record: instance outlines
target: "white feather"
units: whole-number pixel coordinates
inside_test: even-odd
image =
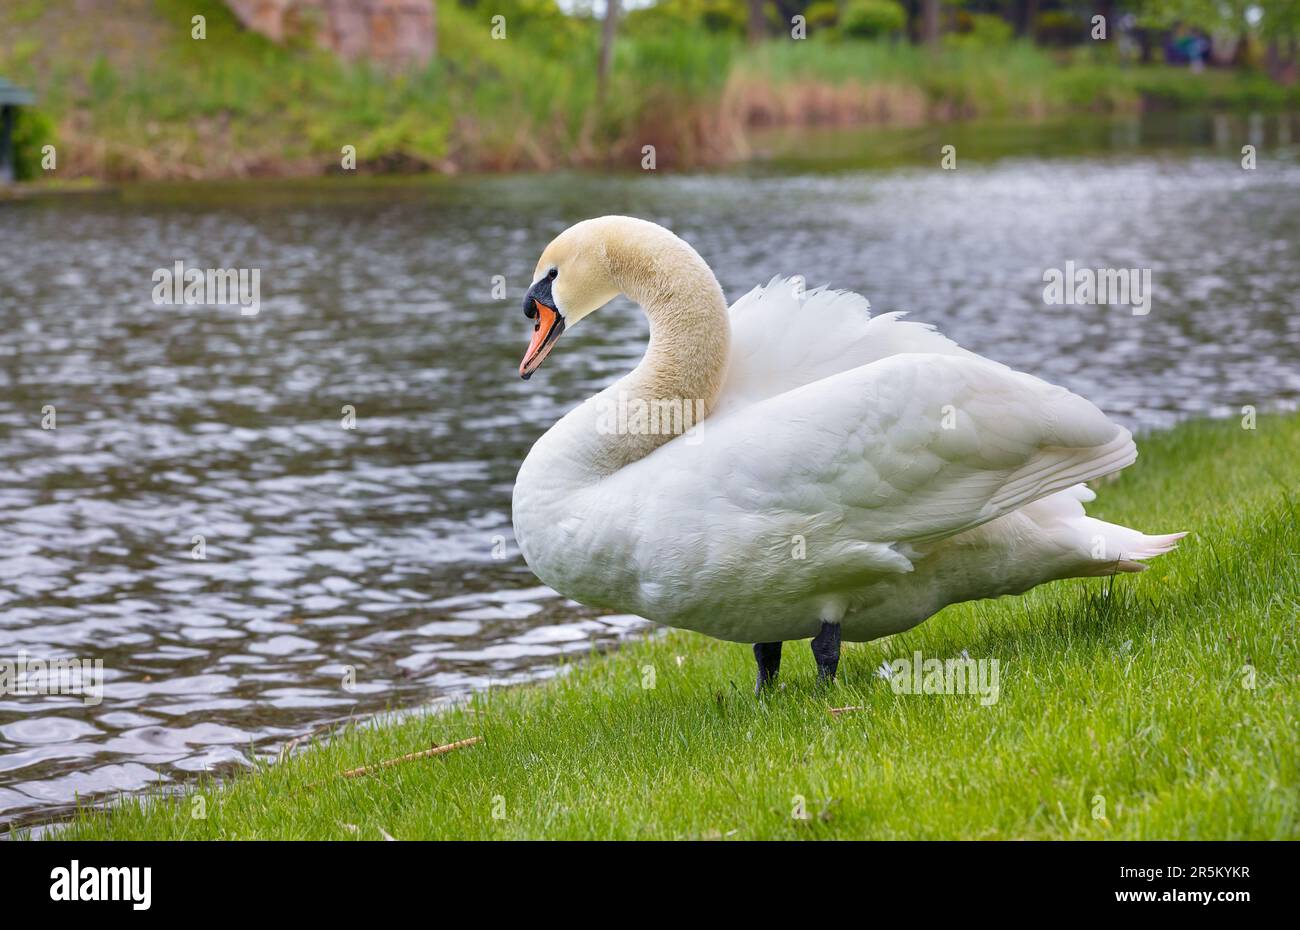
[[[951,602],[1020,592],[1051,579],[1141,569],[1137,560],[1170,550],[1178,536],[1153,537],[1088,518],[1081,505],[1094,497],[1081,483],[1124,468],[1137,457],[1132,437],[1083,397],[967,351],[929,327],[892,313],[872,318],[866,300],[854,294],[817,288],[801,295],[795,281],[778,278],[740,298],[731,309],[731,358],[714,413],[694,435],[677,437],[599,481],[562,483],[566,467],[577,461],[596,414],[589,402],[573,412],[540,441],[521,472],[515,499],[516,532],[530,565],[544,581],[571,597],[732,641],[764,642],[813,636],[823,621],[841,622],[845,640],[867,640],[912,627]]]

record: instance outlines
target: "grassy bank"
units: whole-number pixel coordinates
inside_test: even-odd
[[[911,125],[970,117],[1014,118],[1136,109],[1145,105],[1300,106],[1300,88],[1284,89],[1260,75],[1218,72],[1195,75],[1182,68],[1123,68],[1092,51],[1067,57],[1022,44],[950,47],[936,53],[904,43],[838,41],[815,32],[807,41],[776,40],[751,48],[735,38],[692,28],[626,35],[618,42],[608,90],[602,100],[596,87],[597,26],[564,17],[511,12],[508,39],[492,39],[488,8],[439,4],[439,57],[428,68],[402,75],[342,63],[305,41],[282,47],[243,29],[219,0],[121,0],[83,16],[75,0],[15,0],[0,7],[0,74],[38,91],[40,128],[25,134],[28,166],[44,140],[58,145],[58,178],[137,179],[312,175],[340,170],[343,145],[355,146],[360,171],[537,169],[610,164],[637,167],[645,144],[655,144],[658,168],[723,164],[747,157],[749,129],[769,125]],[[207,39],[191,39],[191,16],[207,16]]]
[[[1142,440],[1139,463],[1102,489],[1093,513],[1151,531],[1192,530],[1180,549],[1137,577],[1056,583],[1022,597],[954,606],[907,635],[846,648],[839,682],[827,693],[814,687],[812,660],[802,643],[787,648],[782,689],[756,700],[750,649],[674,632],[589,661],[550,683],[483,693],[462,709],[339,733],[333,741],[221,786],[199,784],[182,796],[127,800],[108,813],[85,811],[64,835],[79,838],[711,838],[1300,838],[1300,657],[1295,636],[1300,589],[1299,415],[1262,416],[1254,432],[1233,421],[1191,424]],[[886,660],[919,651],[926,656],[998,659],[1001,698],[987,707],[974,696],[897,696],[875,670]],[[394,765],[366,778],[344,779],[338,772],[472,736],[483,742],[442,756]],[[830,708],[860,707],[835,716]]]

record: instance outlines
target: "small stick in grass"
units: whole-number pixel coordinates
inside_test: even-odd
[[[469,738],[417,752],[408,754],[397,758],[383,761],[375,764],[341,772],[341,777],[350,778],[368,775],[387,767],[427,757],[443,754],[479,743],[482,737],[474,736]]]
[[[866,710],[866,706],[844,706],[846,707],[832,708],[827,709],[834,716],[838,716],[841,714],[849,712]]]

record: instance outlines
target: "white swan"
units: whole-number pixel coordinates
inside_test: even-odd
[[[520,469],[513,495],[514,533],[526,562],[542,581],[572,599],[728,640],[755,644],[759,690],[778,673],[782,640],[812,637],[820,678],[834,678],[841,638],[862,642],[908,629],[951,603],[1024,591],[1047,580],[1143,570],[1139,560],[1169,551],[1183,534],[1152,536],[1085,516],[1083,505],[1095,495],[1081,483],[1124,468],[1137,458],[1131,435],[1078,395],[965,350],[926,325],[902,321],[896,312],[871,318],[867,301],[855,294],[818,289],[802,295],[795,282],[778,278],[728,307],[716,278],[695,249],[663,227],[630,217],[609,216],[580,222],[557,237],[543,252],[523,307],[536,326],[519,373],[530,378],[565,330],[621,293],[640,304],[651,323],[647,354],[632,372],[566,415],[536,442]]]

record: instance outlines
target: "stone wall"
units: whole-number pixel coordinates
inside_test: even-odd
[[[363,58],[382,63],[400,66],[420,66],[431,60],[436,50],[436,0],[226,0],[227,4],[245,26],[277,42],[300,35],[313,35],[322,46],[351,61]]]

